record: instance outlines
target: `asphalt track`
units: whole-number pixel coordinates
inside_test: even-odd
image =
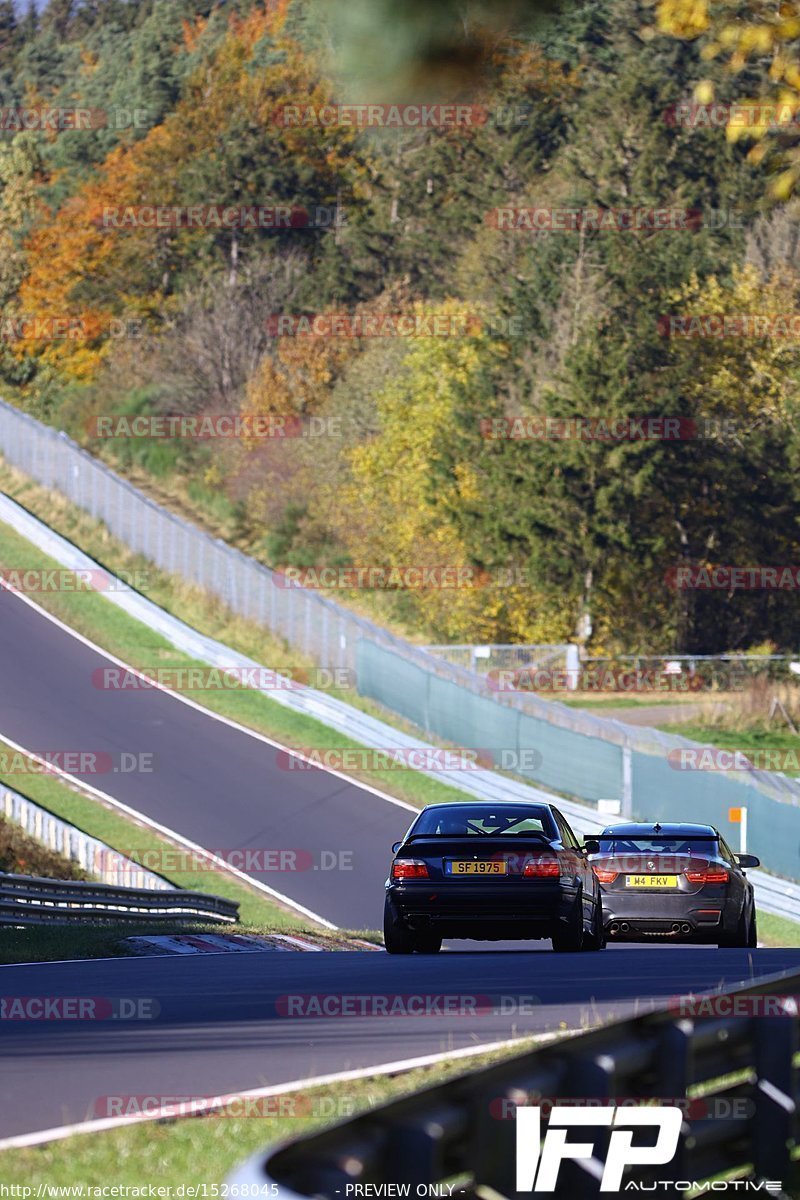
[[[382,922],[382,894],[393,842],[403,835],[414,814],[351,783],[317,769],[288,771],[279,764],[287,758],[267,743],[207,715],[160,690],[107,691],[93,686],[92,672],[109,665],[108,660],[42,616],[10,592],[0,589],[0,734],[39,753],[75,750],[151,756],[152,771],[82,776],[85,781],[209,850],[295,851],[303,869],[247,873],[343,928],[379,928]]]
[[[136,1021],[94,1020],[7,1020],[0,1022],[3,1085],[0,1091],[0,1138],[113,1114],[103,1097],[164,1097],[217,1095],[404,1059],[538,1031],[586,1027],[606,1018],[641,1012],[689,990],[703,990],[800,967],[800,950],[705,951],[689,947],[617,949],[588,955],[557,955],[546,949],[530,953],[460,954],[399,959],[368,953],[218,955],[181,958],[124,959],[1,967],[0,997],[147,998],[161,1007],[157,1018]],[[455,998],[451,1015],[399,1016],[375,1015],[375,997]],[[287,997],[354,997],[365,1015],[299,1016]]]

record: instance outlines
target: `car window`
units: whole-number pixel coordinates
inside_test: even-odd
[[[413,834],[440,836],[519,836],[542,833],[549,838],[556,836],[557,829],[552,814],[542,806],[533,806],[529,809],[512,808],[496,805],[471,804],[463,806],[455,805],[423,812],[411,830]]]
[[[713,856],[719,851],[716,839],[697,837],[604,837],[600,838],[600,852],[604,854],[691,854],[699,856]]]
[[[574,849],[580,849],[580,844],[560,811],[554,808],[552,812],[561,836],[561,840],[565,846]]]
[[[721,836],[719,842],[719,849],[722,856],[725,861],[734,866],[737,865],[734,854]]]

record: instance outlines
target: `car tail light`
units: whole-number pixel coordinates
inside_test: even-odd
[[[559,861],[555,858],[542,858],[527,861],[523,869],[523,877],[546,877],[548,878],[559,877],[561,873],[561,869]]]
[[[609,884],[615,880],[618,874],[618,871],[608,868],[593,866],[593,872],[600,883]]]
[[[428,868],[424,861],[413,859],[395,861],[392,865],[391,875],[392,879],[428,879]]]
[[[719,883],[727,883],[729,876],[727,869],[719,867],[708,867],[703,869],[695,870],[687,869],[684,874],[689,882],[698,884]]]

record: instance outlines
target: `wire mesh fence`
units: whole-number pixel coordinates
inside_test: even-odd
[[[471,669],[474,664],[409,643],[314,590],[299,586],[158,505],[64,435],[0,400],[0,450],[8,462],[103,522],[116,538],[166,572],[187,580],[220,599],[231,611],[264,627],[321,667],[350,669],[360,693],[411,720],[427,733],[463,747],[517,753],[521,761],[529,750],[538,749],[537,765],[521,768],[519,774],[552,789],[587,800],[618,795],[626,815],[663,817],[677,801],[698,820],[711,821],[732,839],[737,831],[728,821],[728,807],[749,802],[760,812],[757,824],[751,824],[753,849],[781,873],[800,877],[800,839],[787,833],[800,825],[800,782],[774,771],[675,771],[680,750],[697,745],[687,739],[650,728],[629,725],[522,690],[497,691],[488,672]],[[768,801],[792,808],[773,822]],[[565,654],[567,647],[538,647],[544,653]],[[532,647],[505,647],[512,659],[516,648],[526,655]],[[782,842],[774,845],[780,828]]]

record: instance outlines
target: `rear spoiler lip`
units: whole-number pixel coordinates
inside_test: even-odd
[[[527,832],[523,834],[510,835],[504,834],[473,834],[455,835],[430,833],[426,834],[412,834],[403,841],[401,848],[414,841],[431,840],[464,841],[472,844],[479,843],[484,840],[508,840],[509,842],[527,839],[534,839],[544,842],[549,846],[556,842],[560,842],[560,838],[539,832]]]
[[[704,835],[700,834],[682,835],[662,835],[655,835],[651,837],[647,835],[638,835],[644,840],[656,841],[661,840],[702,841],[719,841],[722,836],[718,833]],[[627,840],[637,840],[637,835],[621,835],[617,837],[611,834],[586,835],[591,840],[601,841],[606,840]],[[655,853],[658,851],[641,851],[641,853]]]

